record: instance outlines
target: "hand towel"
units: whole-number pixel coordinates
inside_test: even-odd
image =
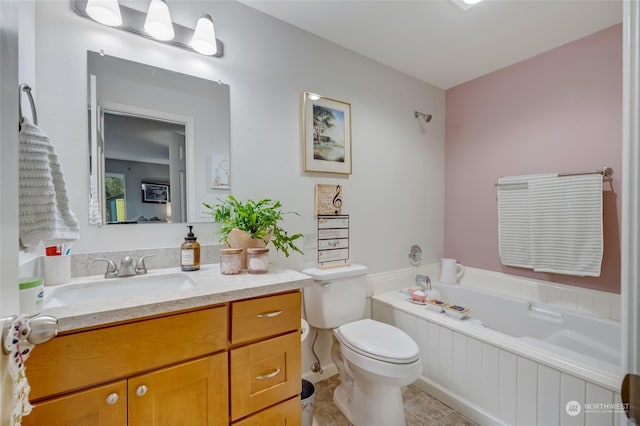
[[[529,191],[528,182],[547,177],[557,176],[557,174],[531,174],[533,175],[511,176],[498,178],[498,219],[499,257],[503,265],[527,268],[533,269],[530,250],[529,209]]]
[[[30,387],[26,373],[25,361],[29,358],[34,345],[28,342],[25,336],[29,333],[23,333],[23,329],[28,328],[28,317],[25,315],[21,315],[10,323],[10,330],[6,335],[3,346],[9,349],[10,354],[8,364],[9,373],[11,377],[13,390],[12,394],[13,398],[12,411],[10,419],[10,426],[20,426],[22,421],[22,417],[28,415],[32,409],[29,399]]]
[[[558,273],[581,276],[600,276],[603,251],[602,195],[602,176],[598,173],[572,176],[553,177],[536,180],[529,183],[531,252],[534,271]]]
[[[60,244],[69,242],[79,239],[79,223],[70,208],[63,172],[52,144],[48,136],[38,127],[25,118],[21,126],[19,137],[19,219],[20,225],[19,234],[23,246],[29,246],[36,245],[41,241],[51,244]]]

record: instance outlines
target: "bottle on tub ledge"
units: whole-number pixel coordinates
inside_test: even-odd
[[[186,226],[189,230],[184,242],[181,246],[181,271],[194,271],[200,269],[200,245],[197,241],[196,237],[192,231],[193,226]]]

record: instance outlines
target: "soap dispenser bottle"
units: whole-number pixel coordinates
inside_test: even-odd
[[[200,245],[192,231],[193,226],[187,226],[189,230],[184,242],[181,246],[181,267],[182,271],[194,271],[200,269]]]

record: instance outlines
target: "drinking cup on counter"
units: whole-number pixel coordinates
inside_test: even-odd
[[[56,256],[44,256],[44,284],[48,286],[68,283],[71,279],[71,272],[70,255],[60,255]]]
[[[21,277],[19,280],[19,289],[20,313],[29,315],[33,315],[40,312],[42,304],[44,300],[44,292],[43,279],[40,277]]]
[[[463,276],[465,269],[461,264],[457,263],[456,259],[446,258],[441,258],[441,271],[440,282],[447,284],[457,284],[460,278]]]

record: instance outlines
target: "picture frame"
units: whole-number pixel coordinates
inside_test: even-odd
[[[352,170],[351,110],[351,103],[345,102],[304,91],[302,105],[302,123],[303,167],[305,172],[314,172],[344,174],[351,174]]]
[[[152,203],[165,204],[170,201],[170,187],[168,184],[164,184],[148,182],[141,182],[142,196],[142,202],[148,203]]]

